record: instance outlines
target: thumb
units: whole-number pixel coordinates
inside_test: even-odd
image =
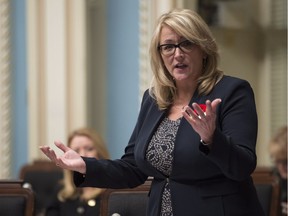
[[[60,141],[54,141],[54,144],[65,153],[66,152],[71,149],[65,145]]]

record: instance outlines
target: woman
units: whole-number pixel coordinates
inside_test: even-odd
[[[274,135],[269,144],[269,152],[274,164],[276,168],[276,175],[279,176],[280,183],[281,187],[281,205],[279,205],[280,208],[283,215],[287,215],[288,214],[287,193],[287,130],[288,130],[287,126],[282,126],[284,127],[279,128],[275,134]]]
[[[153,85],[144,94],[137,122],[121,160],[98,160],[90,158],[82,158],[76,153],[59,142],[54,143],[65,153],[58,158],[50,147],[41,147],[42,151],[53,161],[63,168],[74,170],[74,183],[80,187],[88,186],[117,188],[134,187],[143,183],[149,175],[154,177],[149,195],[148,216],[165,215],[183,216],[200,215],[214,216],[241,215],[264,215],[263,211],[258,200],[252,180],[250,176],[256,166],[256,158],[255,149],[257,133],[257,117],[253,92],[248,82],[236,78],[225,76],[217,69],[218,59],[218,53],[216,44],[207,25],[196,12],[184,10],[174,10],[161,16],[152,39],[150,50],[152,68],[154,75]]]
[[[100,215],[100,196],[104,189],[88,187],[82,188],[76,188],[73,182],[73,176],[71,171],[65,170],[64,173],[64,178],[61,187],[62,189],[57,193],[55,197],[47,207],[46,212],[46,216],[68,216],[78,215],[95,216]],[[80,155],[84,157],[89,157],[99,159],[105,159],[109,158],[108,152],[101,137],[94,131],[88,128],[82,128],[72,132],[68,138],[68,147],[72,149]]]

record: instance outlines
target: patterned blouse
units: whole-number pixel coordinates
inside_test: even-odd
[[[172,169],[174,146],[175,138],[180,124],[181,118],[180,118],[175,121],[171,120],[166,116],[159,126],[157,130],[153,136],[150,142],[146,151],[146,159],[158,170],[168,177],[171,175]],[[173,216],[171,200],[171,195],[170,191],[169,182],[167,181],[162,195],[161,208],[161,216]]]

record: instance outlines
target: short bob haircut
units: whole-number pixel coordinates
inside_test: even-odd
[[[152,84],[149,90],[150,94],[157,102],[159,109],[167,109],[173,102],[176,92],[176,86],[173,78],[167,70],[164,64],[158,48],[160,41],[160,35],[163,26],[168,26],[178,34],[191,41],[201,48],[207,57],[204,63],[203,59],[203,72],[197,81],[198,85],[197,90],[199,95],[205,95],[209,94],[217,82],[222,78],[223,74],[218,68],[217,70],[219,54],[216,43],[208,26],[200,16],[196,12],[186,9],[175,9],[160,16],[150,44],[150,59],[153,76]]]

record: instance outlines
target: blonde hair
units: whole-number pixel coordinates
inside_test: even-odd
[[[275,134],[272,138],[269,144],[269,152],[271,157],[274,161],[281,160],[286,160],[287,158],[287,126],[282,126],[284,127],[279,128]]]
[[[68,170],[64,170],[63,187],[63,189],[59,191],[58,196],[59,201],[64,201],[68,199],[75,199],[80,196],[81,199],[86,200],[97,197],[99,195],[104,191],[104,189],[96,188],[91,188],[91,192],[88,196],[84,194],[81,193],[82,188],[76,188],[73,182],[73,174],[72,172]],[[69,148],[74,137],[79,136],[84,136],[92,140],[95,147],[97,151],[97,159],[108,159],[109,157],[109,153],[107,149],[103,140],[98,133],[96,133],[93,129],[89,128],[81,128],[79,129],[74,131],[69,135],[67,144]]]
[[[195,43],[205,54],[207,56],[205,64],[203,68],[203,72],[197,81],[198,85],[197,93],[205,95],[209,94],[217,82],[222,78],[223,74],[218,68],[217,70],[219,54],[217,46],[215,41],[209,28],[202,18],[195,12],[187,9],[176,9],[162,15],[159,19],[150,44],[150,60],[153,73],[153,79],[152,84],[149,90],[150,94],[157,102],[159,109],[167,109],[173,102],[176,92],[176,87],[173,78],[167,70],[164,64],[158,48],[160,40],[160,36],[163,26],[167,26],[174,30],[178,34]]]

